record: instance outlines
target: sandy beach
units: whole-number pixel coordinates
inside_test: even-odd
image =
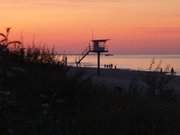
[[[141,71],[125,69],[101,69],[101,75],[99,76],[98,77],[96,68],[79,68],[71,67],[69,72],[72,74],[75,73],[79,72],[83,72],[83,77],[86,78],[92,78],[92,82],[97,85],[104,86],[108,88],[108,89],[115,90],[119,89],[128,90],[132,83],[134,83],[134,82],[143,88],[145,88],[146,87],[144,83],[143,84],[144,77],[145,75],[152,74],[152,72],[145,71]],[[180,94],[180,76],[173,76],[171,80],[166,84],[164,84],[166,88],[170,89],[174,89],[176,92],[176,93]],[[155,74],[159,74],[158,72],[154,72]],[[168,75],[164,75],[168,77],[170,76]],[[158,77],[160,75],[157,75],[157,79]]]

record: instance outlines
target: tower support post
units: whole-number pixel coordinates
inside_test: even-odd
[[[97,74],[100,75],[100,52],[97,52]]]

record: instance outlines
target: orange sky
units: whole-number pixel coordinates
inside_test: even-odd
[[[23,36],[25,44],[31,44],[33,37],[38,44],[45,44],[51,46],[53,45],[60,52],[66,51],[67,52],[79,52],[87,46],[88,42],[92,37],[92,30],[96,38],[108,38],[113,39],[109,42],[110,46],[110,50],[115,53],[180,53],[180,7],[179,9],[180,1],[178,0],[85,0],[25,0],[1,0],[0,9],[1,13],[0,18],[0,30],[4,31],[6,27],[13,27],[12,38],[19,38]]]

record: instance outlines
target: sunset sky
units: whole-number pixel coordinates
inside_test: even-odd
[[[0,0],[0,9],[1,13],[0,18],[0,31],[4,32],[6,27],[13,27],[11,35],[12,39],[22,39],[26,45],[30,45],[34,39],[37,44],[45,44],[49,46],[53,46],[60,52],[66,51],[67,52],[79,52],[88,45],[88,41],[92,38],[92,32],[95,38],[108,38],[112,39],[109,43],[110,51],[114,53],[149,53],[147,54],[157,53],[180,54],[180,0]]]

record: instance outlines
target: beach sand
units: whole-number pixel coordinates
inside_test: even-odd
[[[84,78],[91,78],[93,83],[97,85],[107,87],[108,89],[115,90],[129,90],[133,83],[136,83],[136,85],[141,87],[141,89],[146,88],[146,85],[144,83],[144,79],[146,79],[147,79],[152,72],[149,71],[140,71],[125,69],[101,69],[101,73],[98,77],[96,68],[79,68],[71,67],[69,72],[72,74],[80,72],[82,72]],[[166,84],[164,84],[167,89],[174,89],[178,95],[179,93],[180,95],[180,76],[173,76],[172,79]],[[155,75],[156,74],[161,74],[158,72],[153,72]],[[169,75],[162,75],[167,77],[171,78]],[[153,79],[158,79],[159,75],[156,75],[158,76]],[[145,78],[145,75],[147,77]]]

